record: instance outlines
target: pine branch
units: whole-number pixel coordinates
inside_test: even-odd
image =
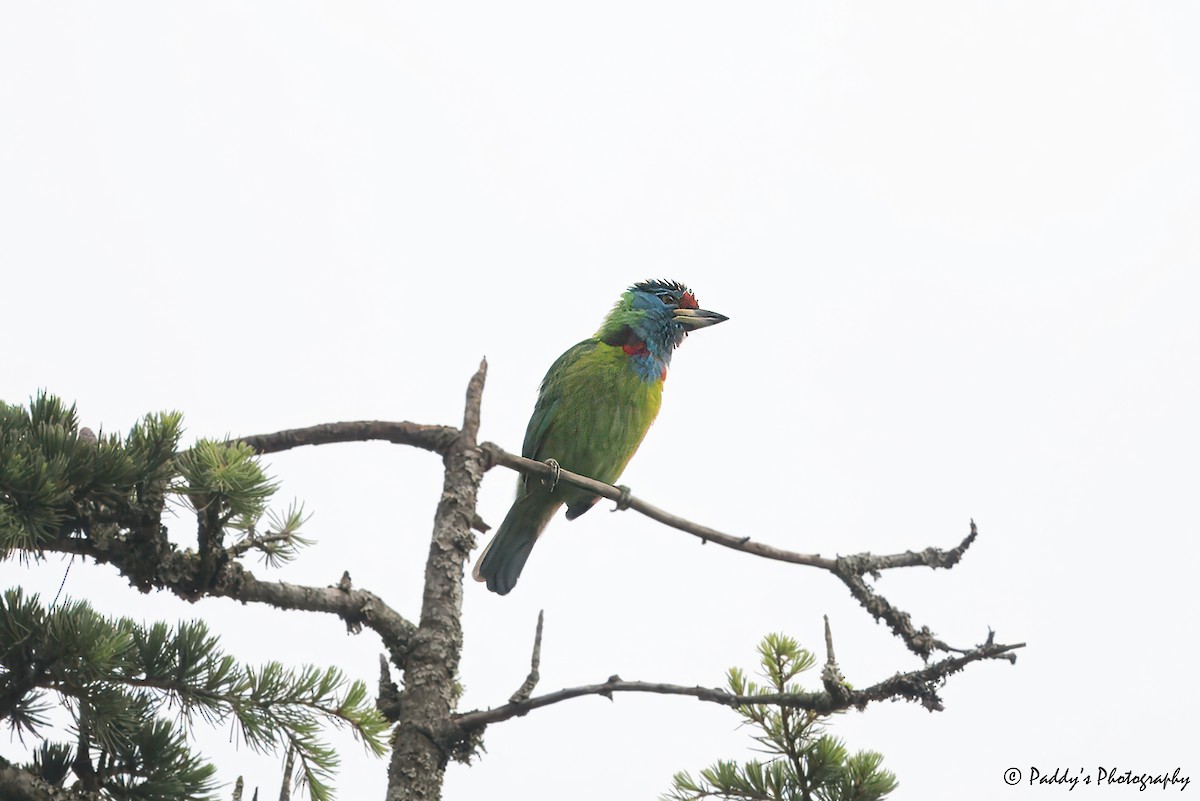
[[[213,769],[191,755],[183,728],[199,717],[212,724],[234,719],[245,742],[259,752],[279,747],[293,748],[314,799],[321,801],[330,797],[328,782],[338,762],[337,754],[320,739],[321,723],[346,726],[374,753],[382,755],[389,726],[368,698],[365,683],[348,681],[337,668],[289,670],[274,662],[257,669],[242,667],[219,650],[218,642],[201,622],[181,623],[176,630],[161,623],[146,627],[126,618],[107,620],[81,601],[48,611],[16,589],[4,592],[0,606],[0,623],[28,632],[24,640],[5,650],[0,665],[0,690],[16,675],[33,674],[37,687],[58,692],[68,703],[77,722],[78,742],[69,767],[89,789],[135,788],[142,798],[208,797]],[[159,719],[156,714],[164,703],[180,710],[175,724]],[[37,672],[22,668],[39,659],[46,664]]]
[[[757,733],[751,736],[771,758],[765,762],[756,760],[740,763],[724,759],[701,771],[698,781],[686,772],[675,773],[672,792],[660,797],[665,801],[695,801],[706,798],[719,798],[731,801],[786,801],[790,799],[821,799],[825,801],[883,801],[896,787],[895,775],[882,768],[882,756],[871,751],[851,755],[841,740],[826,733],[825,714],[782,706],[751,704],[736,710]],[[760,667],[758,674],[766,684],[747,680],[744,672],[735,666],[728,671],[727,685],[732,693],[761,699],[768,694],[800,692],[802,686],[793,679],[816,665],[815,656],[784,634],[768,634],[759,645]],[[836,699],[839,694],[830,689],[829,673],[836,670],[830,627],[826,621],[826,662],[821,681]]]
[[[299,535],[298,531],[307,521],[309,517],[299,502],[294,502],[282,516],[268,510],[267,517],[270,527],[266,534],[257,533],[257,520],[252,516],[247,516],[231,521],[230,526],[244,532],[243,537],[228,548],[229,557],[236,558],[252,550],[259,552],[267,565],[273,567],[291,561],[297,557],[301,548],[313,542]]]
[[[377,633],[397,664],[401,664],[417,627],[398,613],[372,592],[339,586],[315,587],[280,581],[263,581],[235,561],[227,559],[204,594],[216,597],[225,597],[248,603],[262,603],[286,610],[312,611],[335,615],[343,619],[351,632],[357,632],[365,627]],[[201,559],[195,552],[174,550],[165,555],[150,583],[151,587],[168,590],[187,600],[195,600],[196,577],[202,570]],[[66,536],[47,544],[44,550],[90,557],[98,563],[110,563],[126,576],[132,572],[137,555],[124,540],[114,539],[100,545],[89,539]]]

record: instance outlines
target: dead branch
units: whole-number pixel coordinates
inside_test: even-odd
[[[460,436],[461,431],[447,426],[425,425],[407,422],[371,421],[356,421],[324,424],[298,429],[291,429],[267,434],[246,436],[238,439],[254,448],[260,454],[275,453],[304,446],[379,440],[416,447],[441,454],[445,453]]]
[[[855,690],[846,686],[844,693],[817,692],[786,694],[736,695],[722,689],[624,680],[615,675],[602,683],[569,688],[485,710],[477,710],[457,715],[452,720],[460,732],[471,732],[487,725],[525,715],[533,710],[578,697],[597,695],[611,698],[614,693],[630,692],[690,696],[699,700],[733,707],[748,705],[772,705],[798,708],[824,714],[852,708],[862,709],[871,703],[900,698],[920,703],[933,712],[944,708],[937,691],[945,679],[971,663],[991,659],[1016,660],[1013,651],[1025,647],[1024,643],[1009,645],[995,644],[991,632],[985,643],[959,656],[948,657],[918,670],[897,675],[862,690]]]
[[[511,454],[493,443],[479,445],[486,458],[485,469],[498,464],[528,475],[561,480],[615,502],[619,509],[632,509],[656,521],[708,542],[763,558],[819,568],[830,572],[845,584],[855,599],[877,620],[883,621],[912,652],[927,660],[937,651],[959,651],[938,639],[928,627],[915,625],[908,614],[898,609],[868,584],[864,576],[878,577],[883,570],[922,566],[934,569],[949,569],[959,562],[979,533],[972,520],[969,534],[952,549],[929,548],[888,555],[861,553],[832,558],[796,552],[720,531],[663,510],[623,489],[544,463]],[[359,421],[328,424],[242,438],[261,452],[271,452],[304,445],[379,439],[423,448],[445,454],[460,433],[451,428],[400,422]],[[477,515],[472,519],[477,530],[482,528]]]
[[[509,703],[517,703],[529,699],[540,678],[539,670],[544,618],[544,610],[540,610],[538,617],[531,659],[530,671],[522,685],[509,699]]]

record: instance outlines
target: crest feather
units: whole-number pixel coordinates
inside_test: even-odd
[[[644,281],[637,283],[629,288],[633,291],[643,291],[654,293],[658,291],[669,290],[677,291],[681,293],[691,293],[687,286],[680,282],[661,279],[649,279]]]

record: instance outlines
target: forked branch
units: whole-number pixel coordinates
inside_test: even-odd
[[[878,577],[883,570],[922,566],[934,569],[949,569],[959,562],[979,534],[973,520],[969,532],[962,541],[950,549],[929,548],[886,555],[863,553],[834,557],[795,552],[755,540],[748,536],[735,536],[668,512],[634,495],[628,491],[567,470],[512,454],[493,443],[487,442],[480,445],[486,460],[485,468],[500,465],[531,476],[557,479],[615,502],[622,509],[632,509],[656,521],[708,542],[763,558],[827,570],[845,584],[853,596],[875,619],[885,622],[913,653],[927,660],[937,651],[961,652],[936,637],[928,627],[915,625],[907,613],[897,608],[867,582],[866,576]],[[381,440],[423,448],[446,455],[461,433],[450,427],[422,425],[408,422],[355,421],[328,424],[240,438],[261,452],[275,452],[308,445]]]
[[[974,662],[993,659],[1015,660],[1014,651],[1024,647],[1024,643],[1009,645],[996,644],[990,631],[986,642],[960,655],[945,658],[917,670],[899,674],[859,691],[844,685],[837,694],[829,691],[787,694],[738,695],[716,688],[623,680],[615,675],[601,683],[568,688],[484,710],[477,710],[456,715],[453,720],[460,733],[469,733],[480,727],[527,714],[536,709],[582,696],[597,695],[612,698],[614,693],[627,692],[690,696],[699,700],[733,707],[754,704],[766,704],[798,708],[825,714],[852,708],[861,709],[874,702],[900,698],[920,703],[930,711],[940,711],[944,708],[937,690],[946,678]]]

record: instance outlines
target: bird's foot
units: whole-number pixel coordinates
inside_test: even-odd
[[[551,458],[544,461],[553,471],[553,476],[549,479],[542,478],[542,483],[549,483],[550,487],[550,492],[553,492],[559,481],[561,470],[559,463],[555,459]]]
[[[627,485],[615,485],[620,492],[620,496],[615,502],[615,508],[611,511],[623,511],[629,509],[632,501],[632,491]]]

